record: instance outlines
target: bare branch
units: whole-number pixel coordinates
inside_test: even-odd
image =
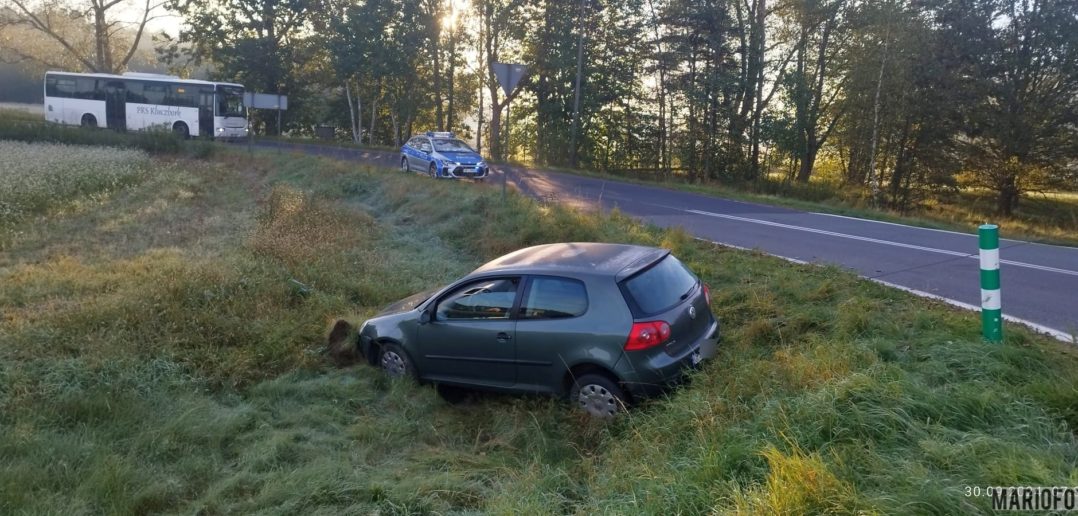
[[[120,67],[126,68],[129,62],[136,52],[148,21],[150,20],[151,4],[151,0],[146,0],[143,16],[131,45],[125,56],[120,63]],[[153,7],[155,8],[161,4]]]
[[[64,47],[69,53],[77,59],[90,70],[95,71],[102,71],[97,69],[96,65],[89,60],[77,51],[72,43],[51,28],[51,24],[47,19],[43,20],[36,15],[29,8],[23,0],[10,0],[12,4],[18,7],[21,12],[25,15],[33,28],[47,35]]]

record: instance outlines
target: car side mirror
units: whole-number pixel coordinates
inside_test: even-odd
[[[419,317],[419,324],[428,324],[431,320],[431,314],[429,309],[424,309],[421,313]]]

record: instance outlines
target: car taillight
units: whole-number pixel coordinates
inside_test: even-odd
[[[705,298],[706,302],[710,307],[711,301],[710,294],[708,285],[707,284],[703,284],[703,291]]]
[[[625,350],[630,351],[646,349],[663,344],[669,339],[671,332],[669,324],[664,321],[652,321],[644,322],[634,323],[632,327],[624,348]]]

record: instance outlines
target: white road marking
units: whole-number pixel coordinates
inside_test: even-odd
[[[663,208],[678,212],[684,212],[787,228],[889,245],[970,258],[979,260],[979,254],[971,254],[895,242],[778,223],[774,222],[696,210],[690,210],[659,204],[636,201],[639,203]],[[921,297],[940,301],[959,308],[979,312],[980,307],[931,293],[907,287],[880,279],[861,276],[862,278]],[[1078,333],[1070,333],[1003,313],[1003,318],[1010,322],[1017,323],[1066,343],[1078,344]],[[813,264],[811,262],[767,252],[759,249],[753,249],[694,236],[695,240],[706,242],[725,247],[746,251],[757,251],[799,265]],[[1078,272],[1031,264],[1002,260],[1004,264],[1020,266],[1078,276]],[[827,214],[818,214],[913,228],[972,236],[951,231],[928,228],[918,228],[900,224]],[[619,198],[621,196],[607,194],[608,200],[612,197]]]
[[[976,312],[980,312],[982,308],[977,306],[931,293],[911,288],[876,278],[861,276],[862,278],[921,297],[941,301],[956,307]],[[1078,344],[1078,333],[1070,333],[1049,327],[1024,319],[1006,314],[1002,314],[1004,320],[1026,326],[1035,331],[1047,335],[1065,343]],[[752,251],[758,251],[739,246],[733,245],[694,236],[696,240],[734,249]],[[800,265],[813,264],[802,260],[764,252],[764,253],[777,258]]]
[[[911,229],[940,232],[964,236],[973,238],[977,238],[977,234],[973,233],[965,233],[957,231],[931,228],[878,220],[826,213],[814,212],[807,212],[814,215],[833,217],[847,219],[862,222],[866,222],[903,227]],[[1043,243],[1001,238],[1000,242],[1012,242],[1018,244],[1052,247],[1075,250],[1078,250],[1075,246]]]
[[[764,220],[690,209],[682,211],[696,214],[764,225],[849,239],[940,254],[979,260],[978,254],[961,252],[922,246],[874,238],[831,231]],[[1000,263],[1008,265],[1074,276],[1078,277],[1078,271],[1008,260],[1000,260]]]

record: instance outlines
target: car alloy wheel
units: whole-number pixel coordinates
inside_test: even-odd
[[[402,171],[407,172],[411,171],[410,170],[408,159],[406,157],[402,157],[401,162],[401,167]]]
[[[429,167],[429,176],[436,179],[438,177],[437,172],[436,165],[432,162]]]
[[[387,375],[393,378],[402,378],[410,375],[410,368],[407,357],[399,347],[390,344],[385,346],[382,351],[380,359],[380,365]]]
[[[624,394],[616,384],[603,376],[592,374],[586,374],[576,380],[570,395],[570,400],[593,417],[608,419],[617,416],[626,406]]]

